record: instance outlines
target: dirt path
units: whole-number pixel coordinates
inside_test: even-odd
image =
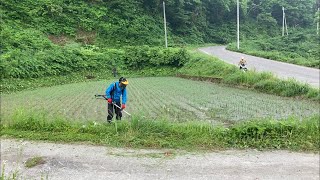
[[[140,150],[113,148],[99,146],[72,144],[58,144],[41,142],[21,141],[6,139],[1,139],[1,165],[5,164],[5,174],[11,174],[18,171],[18,176],[29,179],[39,179],[44,176],[53,179],[125,179],[180,179],[184,180],[189,179],[289,179],[319,179],[319,154],[298,153],[294,153],[286,151],[273,151],[263,152],[252,150],[243,151],[233,150],[219,152],[203,153],[195,153],[173,150]],[[27,159],[34,157],[43,157],[46,163],[30,168],[25,168],[23,164]]]
[[[241,57],[245,57],[247,61],[248,65],[247,66],[249,70],[254,69],[258,71],[269,71],[281,78],[287,79],[288,78],[293,78],[299,81],[308,83],[315,87],[319,87],[320,72],[319,69],[310,68],[296,65],[287,63],[280,62],[267,59],[253,56],[239,53],[226,50],[224,46],[214,46],[210,47],[199,48],[200,51],[210,55],[213,55],[226,62],[232,64],[237,65]]]

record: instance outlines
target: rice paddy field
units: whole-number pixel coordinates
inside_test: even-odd
[[[127,89],[128,93],[128,101],[126,110],[134,116],[139,116],[151,119],[167,119],[171,121],[185,122],[186,121],[207,121],[216,124],[229,124],[238,121],[269,118],[280,119],[294,116],[295,117],[303,118],[315,115],[319,115],[319,103],[314,101],[287,98],[255,92],[250,90],[246,90],[227,87],[212,83],[200,81],[195,81],[173,77],[144,77],[142,78],[130,78]],[[53,117],[57,116],[76,121],[92,121],[102,122],[106,121],[107,113],[107,102],[102,99],[95,99],[94,94],[104,94],[106,89],[113,81],[99,81],[95,82],[91,82],[71,84],[42,88],[30,91],[25,91],[12,94],[3,94],[1,97],[1,119],[10,121],[10,116],[15,113],[24,110],[35,112],[44,112],[49,116]],[[130,117],[124,114],[123,120],[130,119]]]

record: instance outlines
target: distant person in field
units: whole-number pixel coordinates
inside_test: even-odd
[[[246,68],[247,63],[245,59],[243,58],[245,57],[242,57],[238,64],[240,66],[240,70],[245,69],[243,70],[247,70],[247,66]]]
[[[121,120],[122,114],[121,110],[126,108],[127,94],[126,86],[128,85],[128,81],[126,78],[122,77],[121,77],[118,82],[115,82],[111,84],[110,85],[106,90],[106,96],[108,104],[108,113],[107,120],[109,123],[111,122],[115,112],[117,121],[118,120]],[[118,107],[114,106],[117,105]],[[122,102],[121,100],[122,97]]]
[[[118,76],[117,75],[117,72],[116,67],[113,67],[112,72],[114,77]]]

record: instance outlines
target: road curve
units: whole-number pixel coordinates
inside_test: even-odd
[[[207,54],[215,56],[224,61],[231,64],[237,65],[241,57],[244,57],[247,61],[248,65],[247,66],[249,70],[254,69],[259,72],[264,71],[268,71],[279,77],[284,79],[293,78],[301,82],[310,84],[311,86],[319,88],[319,84],[320,70],[318,69],[300,66],[292,64],[277,61],[239,53],[226,50],[226,46],[213,46],[211,47],[207,47],[199,48],[200,51]]]

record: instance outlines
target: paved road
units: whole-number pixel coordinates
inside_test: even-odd
[[[317,69],[300,66],[292,64],[280,62],[263,58],[253,56],[235,52],[229,51],[225,49],[225,46],[214,46],[210,47],[199,48],[200,51],[205,53],[211,55],[215,56],[224,61],[231,64],[237,65],[241,57],[245,57],[247,61],[248,65],[247,66],[249,70],[254,69],[258,71],[269,71],[281,78],[287,79],[288,78],[293,78],[301,82],[304,82],[319,88],[320,71]]]
[[[18,172],[19,179],[40,179],[40,177],[49,178],[49,180],[62,179],[83,179],[87,180],[112,179],[122,180],[157,179],[199,180],[208,179],[253,179],[278,179],[283,180],[288,179],[298,179],[319,180],[319,154],[290,152],[286,151],[271,151],[263,152],[252,150],[242,151],[231,150],[218,152],[204,153],[193,153],[174,150],[142,150],[111,148],[100,146],[73,144],[59,144],[39,142],[10,140],[11,139],[1,139],[1,164],[5,163],[5,171],[6,177],[14,172]],[[43,157],[46,163],[30,168],[24,167],[23,162],[32,157]]]

